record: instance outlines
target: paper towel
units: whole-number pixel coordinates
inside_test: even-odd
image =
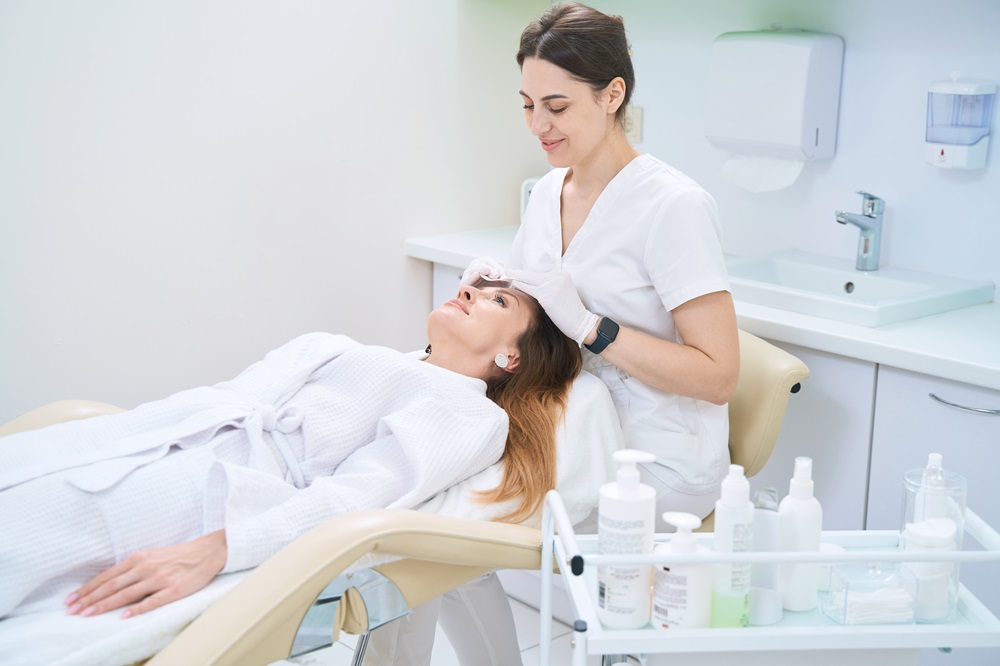
[[[760,156],[734,155],[727,159],[723,167],[723,174],[738,186],[751,192],[764,192],[782,189],[793,184],[801,173],[804,165],[803,161]]]

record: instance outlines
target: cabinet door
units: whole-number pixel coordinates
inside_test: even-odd
[[[788,493],[796,456],[807,456],[813,459],[814,492],[823,509],[823,529],[828,530],[863,530],[876,370],[876,364],[783,343],[772,342],[802,360],[810,368],[810,377],[803,382],[800,392],[791,396],[786,415],[774,452],[762,471],[750,479],[753,490],[768,486],[776,487],[782,497]]]
[[[930,393],[953,403],[981,409],[1000,409],[1000,392],[985,389],[888,367],[880,366],[878,376],[867,522],[867,529],[899,529],[902,513],[903,475],[907,470],[925,467],[929,452],[942,453],[944,469],[962,474],[968,481],[968,506],[995,529],[1000,523],[1000,486],[997,482],[997,473],[1000,468],[1000,416],[967,411],[943,404],[931,398]],[[999,563],[963,564],[960,580],[995,614],[1000,613],[1000,586],[996,582],[1000,572]],[[923,652],[919,663],[957,666],[995,666],[1000,663],[1000,649],[975,649],[965,648],[947,655],[932,651]],[[968,538],[965,547],[973,547]]]
[[[434,263],[432,275],[432,309],[439,307],[444,303],[456,297],[460,284],[461,278],[465,269],[438,263]]]

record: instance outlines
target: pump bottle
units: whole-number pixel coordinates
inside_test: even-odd
[[[614,459],[619,465],[616,481],[602,485],[599,492],[598,517],[598,550],[600,554],[651,554],[653,550],[656,492],[650,486],[640,483],[637,463],[656,461],[654,454],[642,451],[625,449],[614,452]],[[646,626],[650,621],[652,565],[606,565],[598,568],[598,581],[597,610],[599,619],[605,627],[617,629],[634,629]]]
[[[653,625],[658,628],[682,627],[691,628],[709,627],[712,594],[713,574],[712,564],[667,564],[655,567],[653,602]],[[661,515],[665,522],[677,528],[669,542],[660,544],[655,549],[656,554],[685,554],[710,552],[707,547],[698,544],[692,532],[701,526],[701,520],[696,515],[680,512],[666,512]]]
[[[794,552],[820,552],[822,521],[822,510],[820,504],[813,494],[812,459],[808,457],[796,457],[794,463],[794,472],[791,480],[789,494],[779,503],[779,510],[782,550]],[[785,563],[778,567],[783,609],[791,611],[810,611],[818,605],[818,563]]]
[[[714,514],[714,531],[713,546],[715,551],[721,553],[741,553],[751,550],[754,508],[749,498],[749,484],[744,475],[743,466],[730,464],[729,474],[722,482],[720,499],[716,502]],[[714,627],[742,627],[747,625],[749,618],[749,602],[751,567],[750,563],[722,563],[716,565],[710,625]]]

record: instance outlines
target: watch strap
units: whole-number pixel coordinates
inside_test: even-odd
[[[602,317],[598,325],[597,332],[597,337],[593,343],[585,346],[589,351],[595,354],[601,354],[616,338],[620,329],[619,324],[607,317]]]

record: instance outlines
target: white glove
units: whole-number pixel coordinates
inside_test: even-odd
[[[469,265],[464,272],[460,282],[460,286],[472,285],[482,277],[488,280],[500,280],[503,276],[504,269],[500,262],[488,256],[474,259]]]
[[[547,273],[519,270],[511,270],[505,276],[512,280],[512,286],[534,297],[541,305],[549,317],[564,334],[575,341],[582,347],[585,339],[598,323],[599,317],[586,308],[580,298],[569,273],[563,271]]]

